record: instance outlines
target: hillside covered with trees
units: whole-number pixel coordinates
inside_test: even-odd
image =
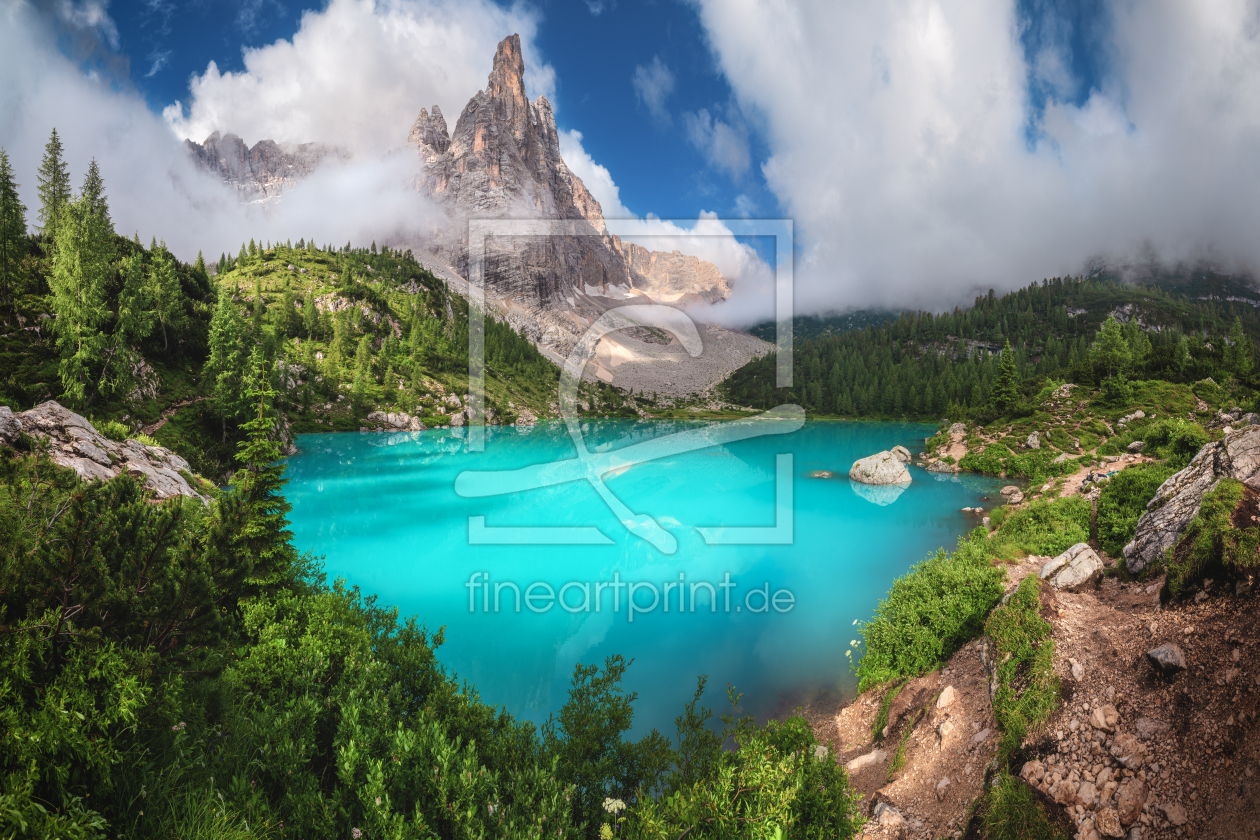
[[[775,389],[775,355],[754,360],[731,375],[722,386],[730,402],[762,409],[785,403],[798,403],[814,416],[993,420],[1036,392],[1050,379],[1094,386],[1120,375],[1111,385],[1147,378],[1187,384],[1209,378],[1222,384],[1231,379],[1249,393],[1255,388],[1254,339],[1260,332],[1260,311],[1252,302],[1225,299],[1260,297],[1243,282],[1202,270],[1188,280],[1174,284],[1132,285],[1108,276],[1052,278],[1000,297],[992,293],[976,299],[974,307],[942,314],[906,312],[884,324],[798,342],[794,349],[794,386],[790,389]],[[1003,364],[1009,367],[1005,386],[1001,385]],[[1098,343],[1104,323],[1113,322]]]

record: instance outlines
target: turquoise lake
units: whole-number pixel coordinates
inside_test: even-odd
[[[651,516],[668,535],[664,550],[626,528],[590,481],[574,480],[497,495],[469,497],[458,493],[509,485],[478,473],[547,465],[529,476],[563,480],[578,451],[564,425],[557,420],[526,429],[491,427],[482,452],[467,452],[464,429],[301,436],[298,454],[288,459],[287,489],[297,546],[324,555],[329,578],[342,577],[433,629],[446,626],[440,659],[458,678],[473,683],[483,699],[538,723],[564,704],[575,664],[601,663],[614,652],[634,659],[624,685],[637,693],[635,733],[656,727],[668,736],[700,673],[709,675],[708,704],[722,713],[727,682],[744,693],[743,708],[759,716],[784,714],[814,697],[846,698],[855,686],[844,651],[856,636],[853,621],[867,619],[894,579],[938,547],[949,547],[978,521],[958,510],[996,493],[1000,482],[976,476],[932,474],[912,465],[913,482],[900,490],[852,484],[846,474],[854,460],[901,443],[917,453],[933,426],[905,423],[809,422],[792,433],[766,435],[620,466],[604,477],[608,493],[633,514]],[[588,449],[612,458],[625,446],[645,447],[682,432],[710,434],[721,426],[688,422],[585,421],[581,433]],[[541,540],[572,540],[575,534],[604,544],[518,544]],[[790,512],[776,506],[791,489]],[[712,539],[740,539],[744,544],[709,544]],[[832,478],[811,477],[822,470],[835,472]],[[627,607],[632,584],[636,610]]]

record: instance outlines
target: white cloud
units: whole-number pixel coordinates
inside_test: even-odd
[[[72,0],[58,0],[53,7],[61,21],[76,29],[93,30],[115,50],[119,45],[119,34],[114,22],[108,13],[108,0],[83,0],[77,3]]]
[[[747,137],[742,129],[720,119],[714,118],[707,109],[701,109],[697,112],[684,112],[682,118],[688,139],[704,156],[711,165],[737,179],[743,178],[750,166],[751,158]]]
[[[306,11],[292,39],[244,51],[244,71],[222,73],[213,62],[190,82],[190,101],[169,106],[164,115],[179,136],[200,142],[214,130],[236,133],[251,144],[264,138],[282,142],[322,141],[365,154],[379,154],[402,144],[419,110],[438,103],[452,126],[471,94],[485,87],[497,43],[510,33],[521,34],[528,90],[554,98],[554,69],[538,61],[539,50],[533,44],[538,19],[530,8],[519,5],[505,9],[485,0],[332,0],[323,11]]]
[[[21,0],[0,6],[0,144],[10,155],[32,227],[38,205],[35,173],[51,128],[58,128],[74,187],[78,186],[92,157],[99,163],[116,229],[121,233],[138,232],[142,240],[164,239],[176,254],[189,262],[202,249],[209,260],[251,238],[271,240],[313,238],[320,242],[383,242],[431,225],[433,209],[420,193],[405,185],[416,176],[419,163],[414,155],[367,158],[344,165],[323,167],[268,211],[241,203],[233,191],[194,166],[182,143],[137,95],[85,74],[58,50],[52,22]]]
[[[1015,0],[897,0],[869,5],[808,0],[791,4],[766,0],[695,0],[712,49],[744,113],[756,114],[771,153],[761,171],[806,243],[797,271],[797,306],[804,311],[858,305],[949,306],[989,287],[1004,289],[1079,270],[1092,255],[1133,255],[1149,242],[1166,261],[1212,252],[1237,265],[1259,266],[1260,160],[1260,39],[1255,38],[1255,4],[1221,0],[1184,3],[1167,0],[1112,4],[1107,78],[1081,107],[1051,103],[1037,126],[1039,141],[1030,151],[1027,138],[1029,65],[1022,52]],[[1074,87],[1060,56],[1043,52],[1033,57],[1033,78],[1061,93]]]
[[[595,162],[582,146],[582,133],[575,130],[558,130],[561,157],[572,172],[579,177],[601,206],[604,218],[638,218],[621,203],[619,190],[607,168]]]
[[[623,237],[650,250],[666,251],[677,250],[714,263],[735,289],[730,299],[716,305],[691,307],[688,312],[702,320],[736,326],[746,326],[764,319],[773,306],[773,273],[752,247],[739,242],[715,213],[701,211],[696,221],[662,220],[651,214],[641,218],[622,204],[618,187],[607,169],[593,160],[582,144],[582,134],[575,130],[559,130],[561,156],[569,169],[580,178],[600,204],[605,219],[627,219],[644,221],[645,234]]]
[[[672,124],[672,119],[665,102],[675,89],[676,81],[675,76],[659,56],[654,56],[650,65],[637,65],[632,78],[632,84],[637,98],[646,108],[658,126],[666,127]]]

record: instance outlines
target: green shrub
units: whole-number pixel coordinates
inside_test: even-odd
[[[994,649],[990,655],[999,663],[996,674],[997,689],[993,701],[994,715],[1002,734],[1001,755],[1003,762],[1017,750],[1030,729],[1043,723],[1054,709],[1058,698],[1058,682],[1053,672],[1054,642],[1051,636],[1051,626],[1040,614],[1040,579],[1031,574],[1024,579],[1005,604],[994,609],[985,626],[985,634],[993,641]]]
[[[1220,481],[1216,488],[1204,494],[1198,515],[1192,520],[1179,544],[1174,548],[1168,563],[1167,584],[1173,595],[1179,595],[1210,571],[1221,568],[1232,573],[1260,564],[1260,526],[1235,527],[1234,512],[1248,494],[1244,485],[1236,479],[1228,478]]]
[[[895,680],[919,675],[937,667],[981,631],[985,617],[1002,596],[1005,572],[990,562],[984,529],[978,529],[960,540],[959,548],[951,555],[940,549],[894,582],[887,597],[880,602],[872,619],[860,627],[865,651],[856,666],[860,691]]]
[[[1103,488],[1097,507],[1098,541],[1103,550],[1114,557],[1119,557],[1124,546],[1133,539],[1137,522],[1146,509],[1146,505],[1154,496],[1160,485],[1178,470],[1167,463],[1135,464],[1112,477]]]
[[[155,438],[143,433],[137,433],[131,438],[147,446],[162,446]]]
[[[910,679],[905,678],[892,685],[885,693],[876,716],[873,721],[871,732],[872,741],[877,741],[883,738],[883,731],[887,724],[890,709],[892,704]]]
[[[1071,453],[1076,453],[1076,445],[1073,441],[1070,435],[1061,428],[1056,426],[1050,430],[1046,437],[1051,444],[1063,451]]]
[[[981,808],[982,813],[981,836],[984,840],[1068,840],[1068,834],[1047,819],[1040,801],[1025,782],[1003,769],[993,779]]]
[[[983,474],[997,475],[1004,472],[1004,460],[1012,455],[1011,450],[999,443],[993,443],[977,451],[970,451],[959,461],[959,465],[962,469]]]
[[[99,433],[111,440],[118,442],[123,442],[131,436],[131,432],[127,426],[120,422],[112,420],[104,420],[100,421],[93,421],[93,424]]]
[[[1101,397],[1104,402],[1110,405],[1128,405],[1132,400],[1134,391],[1132,386],[1121,373],[1106,379],[1102,384]]]
[[[1200,425],[1191,421],[1168,418],[1160,418],[1147,424],[1142,430],[1142,438],[1146,445],[1143,453],[1166,459],[1167,463],[1179,470],[1185,467],[1211,439],[1206,430]]]
[[[1192,392],[1200,399],[1212,407],[1219,407],[1224,399],[1225,395],[1220,387],[1211,377],[1195,382],[1192,387]]]
[[[1077,437],[1083,450],[1088,451],[1097,448],[1101,442],[1101,435],[1091,429],[1082,429],[1077,432]]]
[[[1090,521],[1092,510],[1089,502],[1077,495],[1063,498],[1035,500],[1025,508],[1012,512],[1002,524],[994,539],[1003,544],[1014,546],[1029,554],[1056,555],[1077,543],[1088,541]]]

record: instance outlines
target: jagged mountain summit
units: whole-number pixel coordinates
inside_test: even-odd
[[[328,157],[345,158],[345,151],[319,143],[279,144],[271,140],[261,140],[251,148],[236,134],[221,135],[217,130],[201,143],[185,140],[185,146],[199,165],[236,189],[241,199],[247,201],[274,201],[283,192],[308,176]]]
[[[599,202],[563,160],[551,104],[545,97],[527,98],[519,35],[511,35],[499,43],[485,88],[470,98],[451,131],[439,106],[421,110],[405,141],[419,156],[422,170],[414,185],[445,211],[446,224],[421,230],[401,243],[461,294],[469,295],[468,220],[473,219],[549,219],[569,221],[581,235],[549,237],[495,237],[488,242],[483,285],[489,311],[526,335],[557,363],[571,352],[591,324],[607,310],[628,303],[686,304],[724,300],[731,287],[716,265],[676,250],[656,252],[609,234]],[[624,387],[675,395],[703,390],[771,347],[764,340],[745,333],[702,324],[698,327],[705,350],[693,359],[678,342],[658,329],[614,333],[601,340],[588,374]],[[202,144],[185,141],[198,163],[236,188],[244,200],[273,200],[332,156],[345,157],[345,151],[314,143],[286,147],[263,140],[250,149],[237,136],[214,133]]]

